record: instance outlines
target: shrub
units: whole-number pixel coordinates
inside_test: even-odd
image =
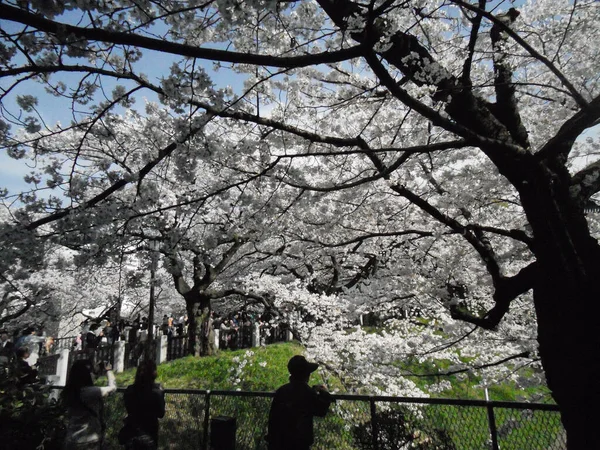
[[[51,398],[49,387],[38,382],[23,384],[20,379],[18,367],[13,362],[0,369],[0,424],[0,443],[9,445],[5,448],[47,450],[57,450],[61,448],[65,431],[64,410],[57,401]]]
[[[409,408],[403,407],[395,407],[388,410],[378,412],[376,416],[377,440],[379,450],[400,450],[407,449],[430,450],[453,450],[457,449],[446,431],[419,420]],[[360,449],[373,449],[372,432],[373,423],[370,421],[354,427],[354,435],[356,440],[360,445]]]

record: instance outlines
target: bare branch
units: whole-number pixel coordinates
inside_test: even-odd
[[[405,376],[418,377],[426,377],[449,376],[474,370],[479,370],[492,367],[498,366],[508,362],[516,359],[527,358],[531,355],[529,351],[525,351],[514,355],[509,356],[499,360],[489,363],[475,366],[471,367],[466,367],[462,369],[458,369],[439,373],[415,374],[406,375],[402,374]]]
[[[593,195],[600,192],[600,160],[598,160],[583,169],[573,176],[571,187],[577,189],[572,189],[576,194],[580,200],[580,204],[585,204],[591,197]]]
[[[492,14],[482,10],[475,6],[462,0],[450,0],[454,3],[472,11],[481,14],[489,20],[503,32],[504,32],[512,38],[533,57],[543,63],[562,83],[568,90],[579,106],[584,110],[587,106],[587,102],[571,83],[553,63],[534,49],[514,31],[508,26],[498,19]]]
[[[481,24],[482,17],[481,13],[477,13],[475,17],[471,19],[472,26],[468,46],[468,55],[463,65],[463,70],[461,79],[463,84],[470,86],[471,84],[471,67],[473,58],[475,51],[475,47],[479,33]],[[485,10],[486,0],[479,0],[479,9]]]
[[[344,61],[361,56],[364,48],[360,45],[336,51],[292,57],[282,57],[235,52],[213,49],[175,43],[160,39],[156,39],[129,33],[104,30],[99,28],[82,28],[50,20],[18,8],[0,3],[0,18],[20,23],[60,37],[71,35],[88,40],[106,42],[115,44],[132,46],[177,55],[215,61],[276,67],[293,68]]]
[[[575,140],[586,130],[591,127],[595,126],[600,118],[600,96],[598,96],[589,103],[588,107],[576,113],[563,124],[556,135],[543,145],[543,147],[534,155],[537,160],[547,160],[556,157],[566,157],[569,153]]]
[[[482,317],[475,316],[463,307],[456,305],[451,308],[451,316],[455,319],[471,323],[485,329],[495,329],[505,315],[509,310],[510,304],[515,298],[533,288],[537,279],[538,273],[538,265],[534,262],[524,268],[518,273],[511,277],[501,277],[495,284],[495,292],[493,297],[496,305]]]

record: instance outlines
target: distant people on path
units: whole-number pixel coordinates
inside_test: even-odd
[[[333,399],[325,387],[321,385],[308,386],[310,375],[318,368],[318,364],[309,362],[302,355],[295,355],[288,363],[288,370],[290,374],[289,383],[282,386],[276,391],[271,407],[269,416],[267,442],[269,450],[309,450],[314,441],[313,416],[325,416]]]
[[[16,340],[15,345],[16,349],[24,347],[27,347],[29,351],[29,356],[27,360],[30,365],[35,365],[39,356],[41,344],[46,342],[46,337],[37,335],[37,330],[33,327],[26,327],[23,331],[21,336]]]
[[[38,371],[31,366],[28,361],[30,354],[29,348],[25,346],[17,349],[16,354],[16,372],[19,379],[19,386],[23,387],[28,384],[32,384],[38,381]]]
[[[171,337],[172,333],[172,331],[169,325],[169,318],[167,314],[165,314],[162,319],[161,326],[161,328],[163,335],[167,335],[167,336]]]
[[[14,355],[14,344],[10,341],[8,331],[3,328],[0,332],[0,367],[6,365],[13,359]]]
[[[102,450],[104,438],[105,427],[103,414],[104,410],[103,398],[116,391],[116,383],[112,368],[108,363],[105,367],[108,380],[107,386],[103,387],[94,386],[92,377],[91,362],[87,360],[78,360],[73,363],[62,395],[63,401],[67,409],[66,417],[68,422],[65,441],[63,450]]]
[[[137,369],[134,384],[127,388],[124,395],[124,399],[127,415],[123,429],[119,433],[119,441],[128,450],[156,450],[158,446],[159,419],[165,416],[165,409],[164,390],[155,382],[157,375],[157,368],[155,362],[149,359],[141,362]]]
[[[100,339],[98,335],[99,333],[99,324],[92,324],[88,330],[85,335],[85,340],[84,349],[96,349],[100,343]]]

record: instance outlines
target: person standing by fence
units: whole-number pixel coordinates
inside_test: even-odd
[[[155,362],[149,359],[141,362],[138,366],[134,383],[127,388],[124,395],[125,406],[128,414],[123,428],[119,433],[119,442],[128,450],[156,450],[158,446],[158,439],[159,419],[165,416],[165,409],[164,390],[155,382],[157,375],[157,368]]]
[[[68,422],[64,450],[102,450],[105,426],[103,416],[104,405],[103,398],[116,391],[116,385],[115,378],[110,365],[105,366],[108,380],[107,387],[97,387],[93,385],[91,363],[87,360],[79,360],[74,362],[69,374],[62,396],[63,401],[67,409],[67,418]]]
[[[314,416],[322,417],[326,415],[333,399],[324,386],[318,385],[309,388],[308,383],[311,375],[319,366],[315,363],[308,362],[304,356],[296,355],[288,361],[288,370],[290,374],[290,382],[277,390],[272,403],[269,416],[267,441],[269,450],[309,450],[314,441],[313,420]]]

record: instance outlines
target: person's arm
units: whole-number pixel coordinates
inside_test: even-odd
[[[93,399],[101,398],[107,396],[112,393],[116,391],[116,383],[114,375],[110,369],[107,373],[108,382],[106,386],[102,387],[94,386],[89,386],[81,388],[80,395],[82,400],[84,404],[88,404]]]
[[[108,381],[107,382],[107,386],[98,388],[100,389],[100,393],[102,397],[106,396],[113,392],[117,389],[115,377],[111,367],[108,365],[107,369],[107,373],[106,373]]]
[[[165,414],[165,404],[164,391],[159,387],[158,387],[154,390],[156,391],[157,403],[157,417],[159,418],[163,418]]]
[[[320,417],[324,417],[327,413],[330,405],[333,401],[333,397],[331,395],[323,385],[316,385],[312,387],[312,391],[314,392],[312,405],[313,411],[312,410],[313,415]]]

